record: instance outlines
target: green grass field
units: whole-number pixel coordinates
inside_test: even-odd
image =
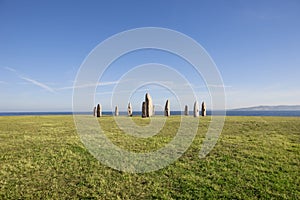
[[[208,198],[219,199],[299,199],[300,195],[300,118],[294,117],[227,117],[223,131],[215,148],[203,159],[199,159],[198,155],[209,124],[210,118],[199,118],[200,122],[198,132],[191,146],[180,159],[163,169],[153,172],[141,174],[126,173],[112,169],[100,163],[87,151],[77,135],[72,116],[23,116],[21,117],[0,117],[0,199],[21,199],[25,198],[37,199],[41,198],[54,199],[198,199]],[[103,117],[98,120],[110,139],[119,146],[137,151],[146,151],[155,147],[161,147],[173,137],[180,121],[179,117],[173,116],[167,119],[166,126],[160,134],[150,139],[137,139],[133,141],[119,130],[112,117]],[[147,120],[139,117],[134,117],[134,121],[139,124],[148,124]]]

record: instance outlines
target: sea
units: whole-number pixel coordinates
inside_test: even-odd
[[[226,116],[277,116],[296,117],[300,117],[300,111],[265,111],[261,110],[257,111],[249,111],[231,110],[227,110],[226,112],[225,110]],[[0,112],[0,116],[35,116],[54,115],[73,115],[74,113],[72,112]],[[182,111],[171,111],[171,115],[182,115],[185,113]],[[213,115],[224,115],[224,112],[220,111],[215,111],[214,110]],[[87,115],[91,115],[94,113],[90,112],[81,112],[79,113],[75,113],[77,114]],[[115,113],[111,112],[102,112],[103,116],[104,115],[112,116]],[[133,112],[133,116],[141,116],[141,112]],[[165,114],[162,112],[158,111],[154,114],[159,116]],[[128,112],[119,112],[120,116],[126,116]],[[207,113],[208,116],[212,115],[212,112],[208,110]],[[193,112],[190,112],[189,115],[193,115]]]

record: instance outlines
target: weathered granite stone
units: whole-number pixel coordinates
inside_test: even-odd
[[[189,115],[188,106],[189,105],[185,105],[184,115],[188,116]]]
[[[168,117],[169,115],[170,117],[170,102],[171,101],[167,100],[165,106],[165,110],[164,115]]]
[[[146,117],[151,117],[153,114],[153,104],[152,99],[149,93],[146,93],[145,97],[146,109]]]
[[[143,102],[142,105],[142,118],[146,118],[147,116],[146,110],[147,110],[146,102]]]
[[[128,116],[132,117],[132,106],[130,102],[128,104],[128,110],[127,108]]]
[[[97,113],[95,112],[97,112],[97,108],[95,107],[94,107],[93,111],[93,115],[95,118]]]
[[[155,106],[153,104],[152,112],[152,116],[156,115],[155,114]]]
[[[115,116],[119,116],[119,113],[118,106],[115,106]]]
[[[206,116],[206,106],[204,101],[203,100],[202,105],[201,114],[202,116]]]
[[[195,101],[194,106],[194,117],[199,117],[199,105],[198,101]]]
[[[102,111],[101,104],[98,104],[97,107],[97,117],[101,117],[102,115]]]

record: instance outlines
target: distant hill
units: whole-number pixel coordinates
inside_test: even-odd
[[[234,109],[232,110],[241,111],[300,111],[300,105],[280,105],[276,106],[260,106],[250,107]]]

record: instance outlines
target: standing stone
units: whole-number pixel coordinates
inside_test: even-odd
[[[188,106],[189,105],[185,105],[184,115],[185,114],[187,117],[189,115]]]
[[[118,106],[115,106],[115,116],[119,116],[119,113]]]
[[[164,111],[165,116],[168,116],[166,117],[170,116],[170,104],[169,100],[167,100],[165,106],[165,113]]]
[[[127,112],[128,110],[128,116],[132,117],[132,106],[130,102],[129,101],[128,108]]]
[[[199,117],[199,105],[198,101],[195,101],[194,106],[194,117]]]
[[[97,112],[97,108],[95,107],[94,107],[93,111],[93,115],[95,118],[97,113],[95,112]]]
[[[202,105],[201,114],[202,116],[206,116],[206,106],[204,101],[203,100]]]
[[[155,114],[155,106],[153,104],[152,112],[152,116],[156,115]]]
[[[146,102],[143,102],[142,105],[142,118],[146,118],[147,117],[146,108],[147,110]]]
[[[149,93],[146,93],[145,97],[146,109],[146,117],[151,117],[153,114],[153,104],[152,99]]]
[[[97,107],[97,117],[101,117],[102,115],[102,113],[101,104],[98,104]]]

